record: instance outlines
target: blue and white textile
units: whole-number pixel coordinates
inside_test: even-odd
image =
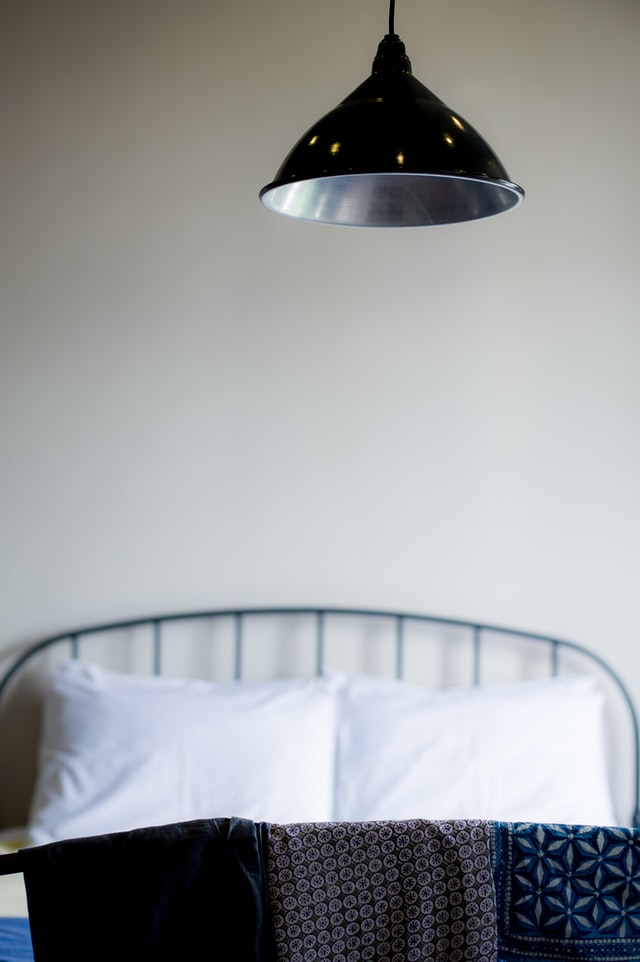
[[[640,832],[631,828],[574,826],[526,823],[493,823],[493,866],[497,901],[499,958],[505,962],[525,962],[529,960],[559,962],[627,962],[640,959]]]

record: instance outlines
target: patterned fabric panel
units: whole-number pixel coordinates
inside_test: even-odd
[[[632,828],[568,826],[521,823],[494,823],[493,858],[498,905],[499,958],[512,962],[524,959],[581,960],[588,962],[628,962],[640,959],[640,833]]]
[[[479,821],[428,822],[412,821],[273,825],[267,848],[269,890],[278,962],[460,962],[494,962],[497,958],[497,928],[495,895],[491,867],[490,831],[488,823]]]

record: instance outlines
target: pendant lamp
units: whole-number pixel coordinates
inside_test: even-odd
[[[282,163],[273,181],[260,190],[261,202],[272,211],[298,219],[332,225],[358,227],[409,227],[442,225],[488,217],[518,206],[524,198],[524,190],[512,181],[493,151],[473,127],[415,78],[403,43],[394,31],[394,0],[390,0],[389,31],[379,44],[371,76],[304,134]]]

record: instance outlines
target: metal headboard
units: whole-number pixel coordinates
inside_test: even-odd
[[[628,690],[619,675],[601,656],[581,645],[564,639],[499,625],[439,616],[378,609],[304,606],[259,607],[201,610],[179,613],[169,613],[86,626],[47,637],[33,644],[15,658],[0,679],[0,700],[8,687],[28,664],[45,651],[59,645],[68,645],[72,657],[79,657],[83,639],[133,629],[148,627],[152,632],[152,671],[159,675],[162,670],[165,627],[173,623],[230,619],[233,625],[233,672],[236,679],[243,678],[243,645],[246,625],[252,619],[267,617],[281,618],[306,616],[314,620],[315,673],[324,671],[327,627],[330,617],[383,620],[391,624],[394,650],[394,673],[397,678],[403,678],[405,671],[405,636],[409,625],[427,625],[459,629],[468,634],[472,647],[470,684],[481,683],[484,647],[487,636],[531,642],[547,648],[549,655],[549,675],[557,675],[560,653],[567,652],[576,655],[595,668],[611,683],[629,719],[631,738],[633,811],[630,823],[640,827],[640,730],[637,712]]]

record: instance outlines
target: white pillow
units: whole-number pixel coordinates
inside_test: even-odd
[[[30,836],[32,844],[82,835],[92,835],[203,817],[239,816],[259,821],[285,822],[330,820],[333,811],[337,702],[336,683],[328,679],[289,680],[261,683],[211,683],[203,681],[123,675],[71,660],[54,673],[45,701],[38,776],[30,814]]]
[[[393,681],[353,675],[343,689],[339,731],[336,816],[339,820],[427,818],[483,818],[496,820],[602,824],[615,824],[606,764],[603,718],[604,699],[594,680],[580,676],[561,676],[547,680],[436,691]]]

